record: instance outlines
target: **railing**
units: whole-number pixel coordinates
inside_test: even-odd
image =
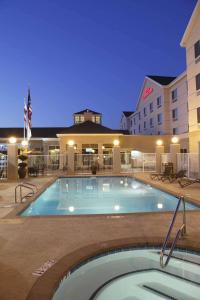
[[[22,200],[25,198],[33,196],[37,190],[37,187],[33,184],[28,182],[24,182],[19,184],[15,187],[15,203],[19,202],[17,200],[17,192],[19,188],[20,196],[20,203],[22,203]],[[25,188],[32,192],[29,192],[23,196],[22,193],[22,188]]]
[[[172,255],[178,239],[181,237],[179,236],[184,236],[186,233],[186,221],[185,204],[185,200],[183,196],[182,195],[179,199],[177,206],[172,219],[169,229],[161,250],[160,257],[160,264],[162,268],[166,267],[167,266]],[[168,254],[166,254],[166,250],[170,236],[176,220],[177,214],[179,210],[181,203],[183,204],[183,222],[181,226],[178,230],[172,244]],[[167,256],[166,260],[164,262],[164,256]]]
[[[0,155],[0,180],[3,179],[7,179],[7,164],[8,166],[7,159],[7,155],[1,154]]]
[[[92,166],[96,166],[97,172],[108,172],[113,170],[113,158],[112,154],[83,154],[75,153],[74,158],[74,168],[76,173],[91,173]]]
[[[122,172],[129,172],[127,173],[134,172],[138,172],[136,171],[143,172],[152,172],[156,171],[156,153],[144,153],[137,151],[132,151],[132,153],[129,151],[125,151],[127,152],[121,152],[121,168]]]
[[[199,154],[197,153],[178,153],[177,156],[177,170],[186,170],[187,174],[187,177],[192,178],[194,179],[199,178],[200,173],[199,166]]]
[[[39,175],[53,175],[59,172],[67,169],[67,155],[57,154],[53,154],[55,155],[29,155],[28,158],[28,172],[30,176]]]

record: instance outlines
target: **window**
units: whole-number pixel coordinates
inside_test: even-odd
[[[150,127],[152,128],[154,126],[153,123],[153,118],[150,118]]]
[[[144,121],[144,131],[146,128],[146,121]]]
[[[140,125],[139,123],[139,129],[138,127],[140,133],[140,128],[141,130]]]
[[[150,112],[153,112],[153,102],[151,102],[150,105]]]
[[[75,117],[75,121],[76,125],[77,123],[81,123],[84,122],[84,116],[80,115],[76,115]]]
[[[178,128],[173,128],[173,135],[177,135],[178,133]]]
[[[162,123],[162,114],[161,113],[157,115],[158,126],[159,125],[163,124]]]
[[[160,95],[158,98],[157,96],[157,107],[161,107],[162,104],[161,97]]]
[[[171,96],[172,102],[178,101],[177,100],[177,89],[175,89],[171,92]]]
[[[141,118],[140,112],[139,111],[138,115],[139,121]]]
[[[200,123],[200,107],[198,107],[197,110],[197,122]]]
[[[144,111],[144,116],[146,116],[147,115],[146,110],[146,108],[144,106],[143,113]]]
[[[197,76],[196,74],[196,89],[197,91],[200,90],[200,72]]]
[[[134,125],[136,125],[136,119],[134,117],[133,121],[134,119]]]
[[[136,132],[134,128],[134,130],[134,135]]]
[[[102,121],[101,120],[100,116],[96,116],[95,119],[95,123],[99,123],[98,124]]]
[[[172,110],[172,117],[173,121],[179,120],[178,119],[178,109],[176,108]]]
[[[200,40],[198,41],[194,44],[194,45],[195,59],[199,57],[200,55]]]

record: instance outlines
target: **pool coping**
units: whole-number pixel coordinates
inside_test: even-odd
[[[188,210],[187,213],[193,213],[200,212],[200,204],[196,199],[192,197],[188,197],[182,194],[177,194],[177,193],[170,190],[164,186],[160,187],[155,183],[142,178],[142,179],[137,177],[136,174],[118,175],[114,175],[106,174],[104,175],[82,175],[84,176],[79,175],[57,176],[55,177],[47,183],[31,197],[17,207],[16,207],[9,213],[5,216],[4,215],[3,219],[12,218],[23,218],[21,219],[31,218],[35,219],[40,218],[63,218],[70,217],[68,218],[81,217],[102,217],[122,217],[127,215],[140,214],[140,215],[147,214],[154,214],[173,213],[173,211],[160,211],[129,213],[124,213],[102,214],[93,214],[71,215],[51,215],[25,216],[19,215],[25,210],[29,207],[31,203],[35,201],[42,193],[58,179],[61,178],[70,178],[93,177],[129,177],[134,178],[138,181],[142,183],[147,184],[163,192],[165,192],[169,194],[178,198],[182,196],[184,196],[185,200],[189,203],[199,207],[199,210],[195,209],[196,210]]]
[[[116,240],[111,240],[99,243],[91,244],[78,249],[64,256],[55,264],[49,269],[40,277],[36,281],[29,292],[26,300],[36,300],[40,299],[45,300],[50,300],[59,286],[61,281],[67,274],[69,272],[78,265],[79,265],[91,258],[93,258],[107,252],[116,250],[121,250],[124,248],[140,248],[161,247],[163,240],[159,237],[155,237],[153,238],[146,238],[146,242],[141,238],[134,238],[136,239],[127,238]],[[200,248],[193,245],[187,241],[181,240],[177,243],[177,247],[178,247],[197,252],[199,252]]]

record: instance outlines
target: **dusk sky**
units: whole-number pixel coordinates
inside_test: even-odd
[[[121,112],[125,110],[134,110],[145,75],[157,75],[176,76],[185,70],[185,49],[180,47],[180,42],[197,0],[73,0],[0,0],[0,127],[23,127],[23,99],[30,84],[31,92],[33,113],[32,118],[33,127],[40,126],[70,126],[72,122],[72,113],[87,108],[103,113],[103,124],[112,128],[119,128]]]

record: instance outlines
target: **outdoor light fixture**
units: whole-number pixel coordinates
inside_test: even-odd
[[[21,145],[24,147],[28,146],[28,141],[26,140],[22,140]]]
[[[15,144],[17,140],[16,139],[15,137],[10,137],[9,140],[10,145],[11,144]]]
[[[159,139],[159,140],[156,141],[156,145],[159,146],[163,145],[163,141]]]
[[[73,140],[69,140],[68,143],[69,146],[74,146],[74,141]]]
[[[74,212],[75,209],[74,206],[69,206],[68,209],[70,212]]]
[[[119,205],[115,205],[114,208],[115,211],[119,211],[120,207]]]
[[[179,140],[178,137],[174,136],[173,138],[172,136],[171,142],[174,144],[178,143]]]
[[[117,140],[117,139],[113,141],[114,146],[119,146],[120,143],[119,140]]]

